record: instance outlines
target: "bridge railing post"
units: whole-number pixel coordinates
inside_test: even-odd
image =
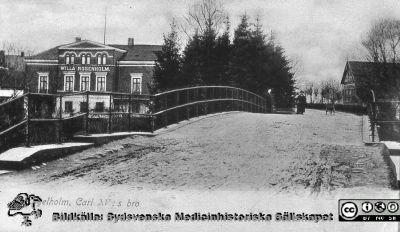
[[[62,120],[62,96],[61,94],[59,95],[60,101],[59,115],[58,130],[58,143],[62,143],[62,129],[63,125]]]
[[[154,133],[155,129],[155,101],[156,99],[154,95],[153,95],[149,97],[150,104],[149,108],[150,112],[150,127],[151,133]]]
[[[109,99],[109,107],[108,118],[107,131],[108,133],[112,133],[112,95],[110,92]]]
[[[176,110],[176,122],[179,122],[179,117],[180,119],[179,113],[180,115],[180,110],[178,107]],[[180,101],[179,96],[179,91],[177,91],[176,94],[176,106],[179,106],[180,103],[178,102]]]
[[[195,104],[196,110],[196,117],[200,116],[199,115],[199,108],[198,103]],[[199,88],[196,88],[196,89],[195,93],[196,91],[195,98],[198,99],[199,99],[200,95],[199,97]]]
[[[163,113],[164,115],[163,114],[164,118],[164,126],[167,127],[168,123],[168,111],[167,111]],[[164,108],[165,110],[168,109],[168,98],[166,93],[163,97],[164,97]]]
[[[222,112],[222,88],[218,88],[218,92],[219,102],[219,112]]]
[[[85,135],[88,135],[89,129],[89,110],[90,106],[89,97],[89,91],[86,91],[86,113],[84,121],[85,125]]]
[[[132,127],[131,125],[132,109],[132,93],[129,94],[128,105],[128,131],[129,131],[133,130],[130,128]],[[150,103],[152,99],[150,97]]]
[[[233,94],[233,100],[234,98],[233,103],[233,108],[232,106],[233,110],[233,111],[237,111],[237,90],[235,87],[233,90],[232,88]]]
[[[186,106],[185,109],[186,107],[186,119],[189,120],[190,116],[190,106]],[[186,103],[189,103],[189,98],[190,90],[187,90],[186,93]]]

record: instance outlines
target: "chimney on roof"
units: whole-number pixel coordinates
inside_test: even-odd
[[[128,45],[129,47],[133,47],[134,45],[134,38],[128,38]]]
[[[75,37],[75,42],[81,42],[81,37]]]
[[[21,55],[19,56],[24,57],[24,53],[25,52],[21,51]]]

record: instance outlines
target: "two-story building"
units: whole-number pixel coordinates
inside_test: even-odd
[[[400,63],[392,63],[372,62],[354,61],[347,61],[345,67],[342,77],[341,82],[343,86],[343,103],[349,105],[360,105],[365,104],[357,94],[356,89],[360,87],[365,88],[369,92],[365,94],[370,94],[368,87],[370,85],[377,82],[379,77],[386,77],[386,81],[388,82],[396,80],[397,84],[399,82],[400,72]]]
[[[82,40],[78,37],[74,43],[57,46],[33,56],[25,57],[27,79],[29,79],[29,91],[39,93],[63,93],[67,94],[88,91],[102,93],[120,92],[124,93],[141,94],[149,94],[148,84],[152,77],[156,58],[156,53],[162,50],[160,45],[136,45],[133,38],[129,38],[126,45],[111,44],[107,45],[87,40]],[[65,108],[78,108],[79,100],[66,103]],[[104,98],[100,103],[103,102],[103,106],[107,108],[107,99]],[[90,101],[90,105],[98,103]]]

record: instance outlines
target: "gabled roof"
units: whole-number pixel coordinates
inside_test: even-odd
[[[156,53],[161,51],[162,47],[161,45],[142,45],[140,44],[131,46],[114,44],[106,45],[91,41],[87,40],[84,40],[80,42],[76,42],[64,45],[57,46],[45,51],[29,57],[26,57],[26,59],[37,60],[58,60],[58,50],[75,49],[85,49],[83,48],[92,49],[97,49],[114,50],[118,51],[121,55],[119,60],[124,61],[155,61],[157,58]]]
[[[341,83],[342,84],[344,84],[345,76],[347,72],[350,72],[354,78],[355,82],[358,82],[363,79],[369,79],[371,80],[376,78],[377,73],[382,73],[384,69],[385,71],[386,69],[387,74],[395,78],[400,78],[400,63],[394,63],[396,64],[390,63],[372,62],[354,61],[348,61],[346,64],[345,69],[342,76]]]
[[[44,51],[35,55],[27,57],[25,57],[25,59],[40,60],[58,60],[58,50],[60,46],[58,46]]]
[[[60,50],[75,49],[93,49],[112,50],[118,50],[121,52],[126,52],[124,51],[126,50],[114,47],[113,47],[103,44],[88,40],[81,40],[83,41],[75,42],[70,44],[64,45],[59,47]]]
[[[108,46],[110,46],[125,50],[128,51],[121,57],[120,61],[155,61],[157,58],[156,54],[161,51],[162,47],[161,45],[142,45],[140,44],[131,46],[125,45],[120,45],[112,44]]]

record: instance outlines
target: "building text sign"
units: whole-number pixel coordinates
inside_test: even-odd
[[[110,67],[100,66],[77,66],[79,67],[71,66],[60,66],[60,70],[63,71],[77,71],[94,72],[108,72],[110,71]]]

